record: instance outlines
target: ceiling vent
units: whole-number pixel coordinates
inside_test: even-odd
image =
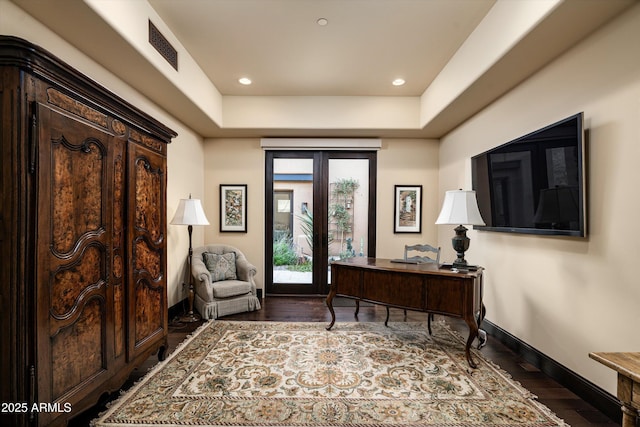
[[[153,23],[149,19],[149,42],[177,72],[178,69],[178,55],[176,50],[162,34]]]

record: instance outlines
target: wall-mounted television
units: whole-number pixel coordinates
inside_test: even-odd
[[[480,230],[534,234],[586,237],[585,133],[583,125],[583,113],[579,113],[485,152],[472,157],[472,184],[476,194],[480,211],[486,225],[473,227]]]

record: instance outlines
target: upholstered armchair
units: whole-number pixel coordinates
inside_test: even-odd
[[[237,313],[257,310],[261,308],[260,302],[257,296],[254,277],[257,272],[256,267],[249,262],[241,251],[229,245],[214,244],[195,248],[193,252],[192,269],[195,290],[194,303],[196,309],[204,319],[214,319],[224,316]]]

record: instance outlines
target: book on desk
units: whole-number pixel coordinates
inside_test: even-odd
[[[432,261],[426,261],[415,259],[392,259],[391,262],[395,263],[414,264],[419,264],[428,263]]]

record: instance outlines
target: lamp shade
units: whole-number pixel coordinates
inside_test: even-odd
[[[199,199],[194,199],[190,198],[188,199],[181,199],[175,214],[170,223],[174,225],[209,225],[209,224]]]
[[[446,191],[444,202],[440,214],[436,221],[436,224],[483,225],[485,224],[479,211],[475,191],[454,190]]]
[[[543,223],[560,224],[579,220],[579,196],[578,187],[570,187],[558,187],[541,190],[538,207],[534,217],[534,222],[537,224]]]

